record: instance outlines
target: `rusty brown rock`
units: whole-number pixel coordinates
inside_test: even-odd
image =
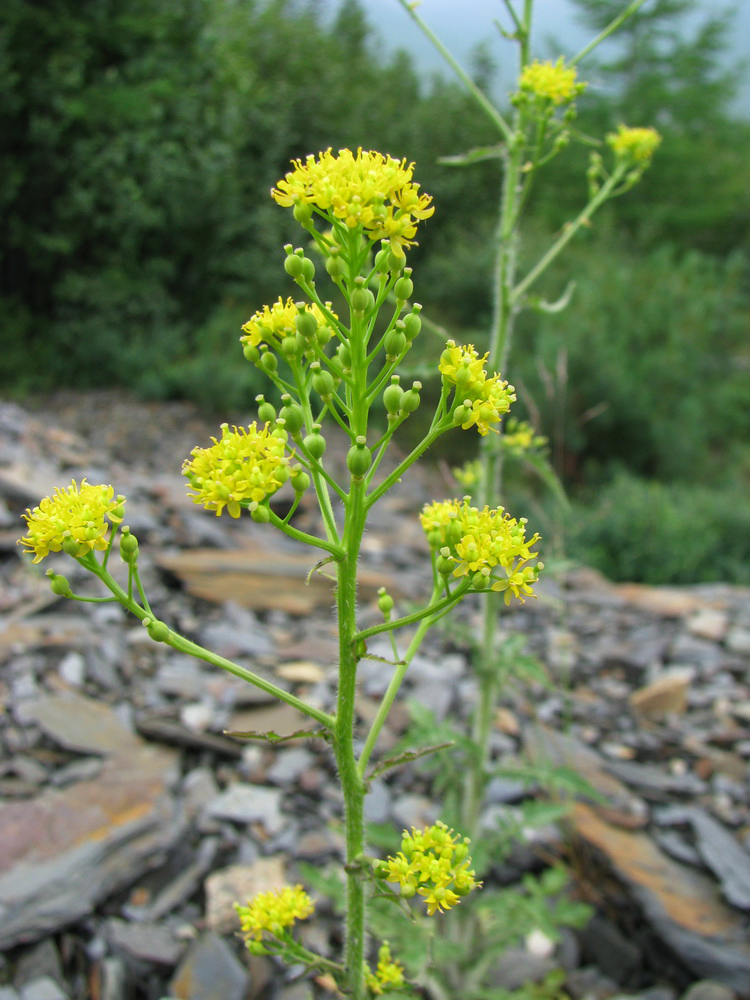
[[[694,676],[694,671],[690,668],[671,670],[647,685],[638,689],[631,694],[629,700],[631,707],[636,715],[644,719],[660,719],[672,713],[681,714],[685,712],[687,705],[687,696],[690,684]]]

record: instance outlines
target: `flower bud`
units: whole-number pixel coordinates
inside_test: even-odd
[[[331,339],[333,335],[332,329],[327,325],[319,325],[315,335],[316,342],[321,348],[326,346],[326,345]]]
[[[414,305],[412,312],[408,314],[403,318],[404,330],[405,335],[410,344],[420,332],[422,323],[419,313],[421,309],[421,305]]]
[[[407,345],[407,340],[405,335],[399,327],[395,327],[389,331],[384,340],[384,346],[386,353],[387,359],[397,359],[405,352]]]
[[[270,350],[264,350],[261,354],[258,364],[267,374],[273,374],[277,371],[278,363],[276,357]]]
[[[450,550],[448,547],[444,547],[436,560],[436,568],[438,573],[442,576],[447,577],[452,573],[456,565],[453,559],[450,558],[449,554]]]
[[[334,379],[330,372],[321,368],[320,363],[314,362],[311,366],[311,370],[313,371],[312,384],[313,389],[320,395],[323,400],[329,399],[333,394],[335,387]]]
[[[388,260],[389,270],[393,272],[399,272],[404,269],[406,259],[404,254],[397,254],[390,250]]]
[[[391,383],[384,391],[383,396],[383,400],[387,413],[394,416],[398,414],[401,409],[401,405],[404,394],[404,392],[399,383],[399,376],[395,375],[391,377]]]
[[[52,569],[48,569],[46,574],[49,579],[51,591],[56,595],[65,597],[72,593],[69,582],[65,576],[55,573]]]
[[[375,877],[382,880],[386,880],[388,876],[388,865],[380,859],[374,859],[372,863],[372,867]]]
[[[320,424],[314,424],[311,432],[304,439],[303,443],[304,447],[311,457],[319,461],[324,455],[326,448],[326,443],[325,439],[320,433]]]
[[[70,534],[66,531],[62,547],[63,551],[67,554],[75,558],[82,554],[82,551],[85,551],[85,546],[80,543]]]
[[[291,245],[287,245],[285,248],[287,251],[287,256],[284,262],[285,271],[291,276],[296,279],[302,274],[303,267],[302,262],[302,251],[291,253]]]
[[[143,618],[143,625],[146,626],[149,636],[154,640],[158,642],[165,642],[169,635],[169,627],[163,622],[149,618]]]
[[[412,270],[411,268],[406,268],[401,278],[397,280],[394,286],[394,292],[398,300],[406,300],[410,298],[413,293],[413,283],[410,277]]]
[[[347,466],[354,479],[362,479],[369,469],[372,463],[372,455],[370,450],[366,445],[366,439],[362,434],[356,438],[356,444],[349,449],[347,456]]]
[[[295,321],[297,331],[301,336],[307,340],[311,339],[315,335],[318,325],[317,320],[311,311],[304,311],[304,303],[298,303],[297,307],[299,311]]]
[[[298,202],[293,209],[293,215],[296,221],[305,228],[308,228],[311,222],[313,214],[313,209],[311,205],[306,203]]]
[[[120,555],[122,560],[129,564],[134,564],[138,558],[139,550],[139,544],[136,536],[131,533],[129,527],[123,525],[120,541]]]
[[[343,372],[351,372],[352,362],[350,349],[348,345],[349,344],[341,343],[338,348],[336,354],[341,366]]]
[[[290,362],[298,358],[300,353],[297,338],[294,336],[288,336],[283,338],[281,345],[281,352],[285,359]]]
[[[378,591],[379,596],[377,601],[378,607],[384,617],[389,618],[394,606],[393,598],[387,593],[384,587],[380,587]]]
[[[422,387],[421,382],[415,381],[411,389],[404,393],[401,404],[401,410],[405,413],[413,413],[419,406],[421,401],[419,391]]]
[[[303,426],[304,422],[304,415],[300,406],[292,401],[290,395],[286,394],[281,398],[285,405],[280,410],[279,417],[285,421],[285,429],[294,437],[299,433]]]
[[[313,261],[307,257],[302,257],[302,279],[309,284],[313,282],[315,277],[315,267]]]
[[[258,418],[263,423],[273,423],[276,419],[277,414],[275,408],[270,402],[266,401],[264,395],[260,394],[256,397],[256,401],[258,404]]]
[[[257,505],[253,508],[251,504],[250,510],[251,518],[256,522],[262,524],[268,523],[270,519],[270,512],[267,505]]]
[[[334,254],[332,249],[331,256],[326,258],[325,267],[328,274],[334,282],[339,282],[347,274],[347,267],[346,263],[338,254]]]
[[[384,246],[376,255],[374,259],[374,266],[376,271],[380,274],[384,275],[389,272],[389,258],[390,252],[388,248]]]
[[[245,359],[256,365],[260,358],[260,352],[258,348],[249,344],[245,344],[243,347],[243,352]]]
[[[291,475],[290,481],[295,494],[303,494],[310,486],[310,476],[300,468]]]
[[[364,313],[372,309],[375,303],[375,297],[371,290],[360,283],[354,290],[351,295],[351,307],[354,312]]]

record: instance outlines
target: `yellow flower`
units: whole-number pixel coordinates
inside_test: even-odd
[[[294,167],[272,191],[272,197],[283,207],[311,205],[336,228],[337,223],[351,230],[360,229],[370,241],[389,238],[394,253],[401,256],[404,247],[412,245],[418,221],[428,218],[434,213],[429,194],[419,194],[419,185],[412,181],[414,165],[374,151],[363,151],[360,147],[355,155],[347,148],[335,155],[329,149],[317,157],[310,155],[304,160],[292,160]]]
[[[496,374],[489,377],[483,367],[489,354],[480,357],[472,345],[460,347],[450,339],[440,358],[439,368],[445,383],[455,385],[455,407],[453,411],[454,423],[465,429],[475,426],[483,437],[492,429],[491,424],[498,423],[516,398],[514,388]]]
[[[562,56],[556,62],[535,60],[524,68],[519,79],[519,88],[522,93],[531,94],[544,100],[548,100],[557,106],[570,102],[585,89],[586,83],[576,83],[577,70],[574,66],[566,67]]]
[[[511,418],[508,422],[501,440],[502,447],[506,450],[517,456],[541,450],[547,445],[547,438],[536,434],[534,429],[527,421],[517,421]]]
[[[84,478],[79,487],[73,479],[69,488],[55,488],[52,497],[45,497],[38,506],[22,515],[27,522],[27,535],[18,540],[34,557],[33,563],[37,563],[51,552],[58,552],[63,549],[69,554],[80,558],[92,550],[106,550],[109,544],[107,537],[109,527],[104,518],[116,525],[123,520],[125,497],[115,496],[112,485],[89,485]]]
[[[280,488],[288,476],[289,458],[285,456],[285,440],[270,433],[268,423],[259,431],[254,423],[247,428],[234,426],[231,430],[225,422],[221,427],[221,439],[212,438],[214,444],[208,448],[195,447],[191,453],[192,457],[184,462],[183,471],[193,491],[193,500],[220,516],[225,506],[233,518],[239,517],[242,501],[261,503]]]
[[[490,584],[492,590],[504,593],[505,602],[509,603],[512,595],[524,601],[524,595],[533,595],[532,584],[536,582],[543,565],[531,549],[540,539],[538,533],[526,539],[526,518],[512,519],[502,508],[492,509],[486,506],[481,510],[470,505],[466,498],[461,502],[457,500],[437,502],[425,506],[419,517],[431,548],[456,565],[452,572],[455,577],[474,576],[473,585],[480,589]]]
[[[306,919],[314,912],[314,904],[300,884],[293,887],[286,886],[280,890],[259,893],[246,905],[234,904],[240,919],[241,931],[247,939],[260,941],[264,931],[279,937],[298,920]]]
[[[475,872],[470,869],[471,861],[468,852],[469,838],[461,838],[443,823],[439,821],[433,825],[422,830],[412,828],[411,833],[404,831],[400,852],[381,863],[380,873],[387,881],[401,885],[401,894],[408,898],[417,893],[423,897],[427,906],[428,916],[449,909],[474,888],[482,886],[475,878]]]
[[[618,159],[628,160],[638,165],[647,166],[662,140],[660,135],[656,129],[649,127],[640,127],[630,128],[620,123],[617,132],[608,134],[606,140]]]
[[[378,953],[378,963],[375,973],[369,970],[366,971],[366,978],[367,986],[373,994],[380,995],[393,989],[397,989],[405,985],[404,972],[402,964],[392,959],[389,944],[386,940],[381,946]]]
[[[281,297],[270,307],[265,306],[254,314],[242,327],[245,336],[239,338],[245,346],[255,347],[262,342],[278,349],[285,337],[297,335],[297,319],[299,315],[312,314],[320,327],[327,325],[327,319],[315,304],[305,305],[300,310],[290,296],[284,303]]]

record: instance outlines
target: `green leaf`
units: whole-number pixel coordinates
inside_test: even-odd
[[[263,740],[268,742],[273,745],[291,741],[297,739],[320,738],[326,740],[330,740],[331,734],[328,730],[322,729],[316,730],[299,730],[287,735],[281,735],[272,731],[266,732],[249,731],[245,732],[233,731],[224,730],[224,735],[238,739],[259,740]]]
[[[416,750],[412,750],[401,753],[394,757],[387,758],[377,764],[367,777],[368,781],[395,767],[401,766],[404,764],[455,746],[455,741],[448,741]]]

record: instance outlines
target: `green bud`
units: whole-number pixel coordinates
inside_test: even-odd
[[[413,282],[409,276],[412,272],[412,268],[406,268],[402,277],[397,280],[394,286],[394,292],[398,300],[406,300],[410,298],[413,293]]]
[[[351,295],[351,307],[354,312],[365,313],[372,309],[375,303],[375,299],[374,295],[370,289],[360,285],[354,289]]]
[[[290,480],[294,491],[297,494],[303,494],[310,487],[310,476],[301,469],[293,473]]]
[[[327,343],[331,340],[333,333],[330,327],[326,325],[319,325],[315,337],[317,344],[321,347],[325,347]]]
[[[326,443],[325,439],[320,433],[320,425],[313,425],[312,432],[305,437],[303,443],[305,449],[313,458],[319,461],[324,455],[326,448]]]
[[[336,353],[339,361],[344,372],[350,372],[352,366],[351,353],[348,345],[343,343],[339,345]]]
[[[401,411],[407,413],[413,413],[419,406],[421,401],[419,391],[422,387],[420,382],[415,381],[411,389],[405,392],[401,404]]]
[[[314,337],[318,326],[318,322],[312,312],[304,310],[303,304],[298,304],[299,313],[296,318],[296,328],[298,333],[304,338],[308,340]]]
[[[384,340],[384,345],[387,357],[392,360],[398,358],[405,352],[407,345],[407,339],[403,332],[395,326],[386,336]]]
[[[347,274],[347,266],[345,261],[338,255],[331,255],[326,259],[325,266],[327,272],[334,282],[339,282]]]
[[[395,375],[391,377],[391,383],[384,391],[383,396],[383,400],[386,410],[389,415],[397,415],[400,410],[404,392],[399,383],[399,376]]]
[[[285,271],[291,276],[296,279],[302,275],[303,269],[302,256],[295,253],[292,253],[287,256],[284,262]]]
[[[313,282],[315,277],[315,267],[313,261],[307,257],[302,257],[302,277],[308,284]]]
[[[287,361],[292,361],[296,359],[300,353],[296,336],[287,336],[282,340],[281,349],[281,353]]]
[[[286,429],[285,421],[282,417],[277,417],[275,425],[271,432],[271,436],[279,439],[285,442],[288,440],[289,435]],[[279,477],[282,473],[284,467],[279,467],[276,471],[276,476]]]
[[[313,214],[313,210],[311,205],[306,203],[296,203],[293,209],[293,215],[296,221],[305,228],[308,228],[311,222]]]
[[[142,620],[147,629],[149,636],[157,642],[165,642],[169,635],[169,628],[165,623],[154,619],[146,618]]]
[[[370,450],[366,445],[366,438],[361,435],[356,438],[356,444],[349,449],[347,456],[347,466],[354,479],[359,479],[363,478],[369,469],[372,463],[372,455]]]
[[[246,941],[247,948],[250,954],[255,955],[267,955],[269,953],[265,945],[260,941],[252,939]]]
[[[389,270],[392,272],[399,272],[404,269],[406,261],[405,255],[400,255],[390,252],[388,260],[389,266]]]
[[[378,592],[379,595],[377,604],[379,609],[384,616],[388,618],[393,610],[394,604],[393,598],[387,593],[384,587],[381,587]]]
[[[375,255],[374,262],[375,269],[379,274],[386,275],[389,271],[389,256],[390,252],[388,248],[384,247]]]
[[[265,350],[261,354],[259,362],[259,366],[267,373],[272,374],[276,372],[278,365],[275,355],[269,350]]]
[[[441,550],[441,554],[436,558],[436,568],[439,574],[446,577],[450,575],[455,568],[456,564],[454,560],[447,556],[443,555]]]
[[[416,893],[416,886],[409,883],[402,883],[400,886],[400,894],[403,898],[408,899],[413,898]]]
[[[380,859],[374,859],[372,863],[372,867],[375,877],[382,880],[386,880],[388,873],[388,865]]]
[[[69,533],[64,539],[62,546],[63,551],[67,554],[75,558],[79,556],[81,551],[81,546]]]
[[[269,423],[273,423],[276,419],[277,414],[275,408],[270,402],[266,401],[264,396],[261,394],[255,397],[258,404],[258,419],[264,424]]]
[[[419,313],[421,306],[415,305],[412,312],[405,316],[403,320],[405,335],[410,344],[421,330],[422,322]]]
[[[243,352],[245,359],[256,365],[260,358],[260,352],[256,346],[245,344],[243,347]]]
[[[465,405],[460,405],[455,408],[452,418],[454,426],[459,426],[465,422],[469,415],[470,411]]]
[[[481,572],[474,573],[472,577],[472,588],[479,591],[486,589],[489,583],[489,575]]]
[[[65,597],[72,593],[69,582],[65,576],[56,573],[52,570],[48,569],[46,574],[49,578],[51,591],[56,595]]]
[[[312,377],[312,388],[325,400],[331,397],[335,389],[335,385],[333,377],[329,371],[322,369],[318,362],[318,366]]]
[[[279,417],[285,421],[285,428],[293,437],[297,435],[303,427],[304,421],[304,415],[301,407],[297,404],[291,401],[291,397],[286,396],[287,401],[280,411]]]
[[[268,523],[270,520],[270,512],[267,505],[258,505],[250,509],[251,518],[256,522],[262,524]]]
[[[468,844],[464,842],[459,842],[454,849],[454,857],[456,862],[462,861],[468,856],[469,850]]]

